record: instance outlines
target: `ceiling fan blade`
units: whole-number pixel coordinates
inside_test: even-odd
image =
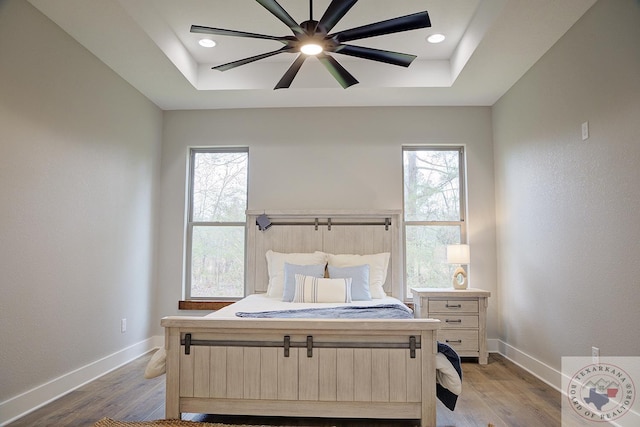
[[[299,35],[303,35],[306,33],[304,31],[296,21],[278,4],[276,0],[255,0],[260,4],[292,30],[294,34]]]
[[[215,28],[195,25],[192,25],[190,31],[193,33],[212,34],[217,35],[230,36],[252,38],[273,40],[285,42],[289,39],[286,37],[281,37],[247,32]]]
[[[269,52],[254,56],[238,60],[228,63],[213,67],[211,69],[222,71],[226,71],[237,67],[243,65],[276,55],[282,53],[292,50],[292,47],[286,46],[276,51]]]
[[[350,9],[354,5],[356,4],[358,0],[333,0],[326,10],[318,23],[317,27],[321,29],[324,33],[328,33]]]
[[[289,88],[291,84],[298,72],[307,57],[308,56],[300,53],[296,59],[283,76],[274,88],[274,90],[277,89]]]
[[[322,53],[317,55],[318,60],[322,63],[340,84],[345,89],[359,82],[343,67],[331,56]]]
[[[339,32],[331,35],[338,43],[383,35],[422,28],[430,27],[432,25],[427,11],[417,13],[374,23],[359,27]]]
[[[336,47],[333,52],[365,59],[401,66],[408,67],[416,57],[415,55],[376,49],[372,48],[341,44]]]

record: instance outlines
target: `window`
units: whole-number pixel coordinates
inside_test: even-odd
[[[446,262],[446,245],[466,242],[465,209],[464,149],[460,147],[404,147],[403,152],[404,213],[405,260],[405,273],[406,295],[411,296],[410,287],[451,287],[452,270]]]
[[[185,299],[239,298],[244,296],[245,234],[245,213],[247,206],[247,186],[248,150],[240,148],[232,149],[192,149],[190,153],[189,172],[189,198],[186,236],[185,277]]]

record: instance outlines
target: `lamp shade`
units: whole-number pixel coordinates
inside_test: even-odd
[[[459,244],[455,245],[447,245],[447,263],[452,264],[463,264],[465,265],[470,263],[470,250],[468,244]]]

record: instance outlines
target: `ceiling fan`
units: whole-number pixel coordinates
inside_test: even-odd
[[[426,11],[382,21],[334,33],[329,32],[357,2],[357,0],[333,0],[319,21],[313,20],[313,4],[310,0],[310,19],[299,24],[284,10],[276,0],[255,0],[293,31],[293,36],[275,36],[239,31],[192,25],[191,32],[208,34],[274,40],[285,45],[280,49],[213,67],[212,69],[224,71],[282,53],[300,53],[277,84],[274,89],[289,88],[297,73],[308,56],[316,56],[344,89],[359,82],[328,53],[337,53],[400,66],[408,67],[416,57],[415,55],[345,44],[345,42],[383,35],[423,28],[431,26],[429,15]]]

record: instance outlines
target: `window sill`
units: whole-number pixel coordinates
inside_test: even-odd
[[[180,300],[178,304],[178,310],[197,310],[214,311],[230,305],[236,301],[224,301],[202,300]]]

